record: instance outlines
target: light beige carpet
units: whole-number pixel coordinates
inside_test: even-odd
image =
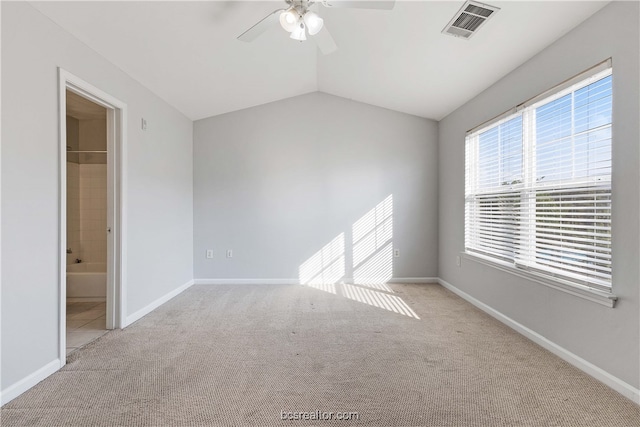
[[[339,286],[320,289],[298,286],[230,286],[194,286],[124,330],[113,331],[73,354],[64,368],[2,408],[1,426],[268,426],[291,425],[466,426],[639,426],[640,407],[504,326],[438,285],[391,285],[393,289]],[[281,420],[282,413],[307,411],[310,419],[322,412],[357,412],[359,420]]]

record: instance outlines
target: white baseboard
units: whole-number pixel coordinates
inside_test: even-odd
[[[393,283],[416,284],[420,284],[439,283],[439,279],[436,277],[395,277],[388,280],[387,279],[387,283]]]
[[[130,325],[141,318],[168,301],[184,291],[194,284],[194,280],[190,280],[184,284],[154,301],[141,309],[137,311],[126,317],[125,325],[122,326],[123,328]]]
[[[438,279],[439,284],[451,291],[475,306],[534,342],[567,362],[603,383],[634,402],[640,405],[640,389],[636,388],[562,347],[553,342],[541,335],[510,318],[442,279]]]
[[[193,284],[200,285],[218,285],[222,284],[227,285],[242,285],[249,284],[272,285],[299,285],[300,283],[299,279],[284,278],[268,279],[259,278],[241,279],[227,279],[206,278],[202,279],[195,279]],[[439,283],[437,277],[398,277],[400,278],[382,279],[379,281],[382,283],[420,283]],[[354,278],[345,278],[340,281],[349,284],[354,284]]]
[[[222,279],[207,278],[203,279],[195,279],[193,284],[200,285],[252,285],[256,284],[261,285],[296,285],[300,284],[299,279],[286,279],[282,278],[268,279],[255,278],[241,279]]]
[[[60,369],[62,365],[60,359],[55,359],[44,366],[15,383],[9,386],[0,392],[0,406],[4,405],[14,399],[40,382]]]

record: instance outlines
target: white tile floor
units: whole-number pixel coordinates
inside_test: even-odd
[[[107,332],[106,327],[106,302],[67,302],[66,331],[66,355],[98,338]]]

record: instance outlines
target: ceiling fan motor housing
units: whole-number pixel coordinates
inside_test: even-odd
[[[266,31],[271,25],[279,22],[283,29],[290,33],[290,38],[299,41],[306,41],[306,33],[313,37],[318,47],[323,54],[333,53],[337,48],[334,40],[324,26],[324,21],[318,14],[310,9],[318,2],[326,7],[355,8],[362,9],[382,9],[389,10],[393,8],[396,0],[379,0],[371,1],[349,0],[284,0],[287,8],[275,10],[239,36],[238,39],[245,42],[250,42]]]

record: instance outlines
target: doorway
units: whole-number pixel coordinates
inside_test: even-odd
[[[59,348],[61,367],[65,364],[67,355],[101,336],[109,330],[124,327],[124,302],[125,288],[123,254],[123,238],[125,228],[123,198],[123,163],[126,105],[60,68],[60,107],[59,111],[60,129],[60,219],[59,230],[60,252],[60,306]]]
[[[106,333],[107,263],[107,186],[108,151],[106,129],[107,109],[67,89],[66,96],[67,191],[66,196],[67,229],[66,268],[66,355],[105,334]]]

